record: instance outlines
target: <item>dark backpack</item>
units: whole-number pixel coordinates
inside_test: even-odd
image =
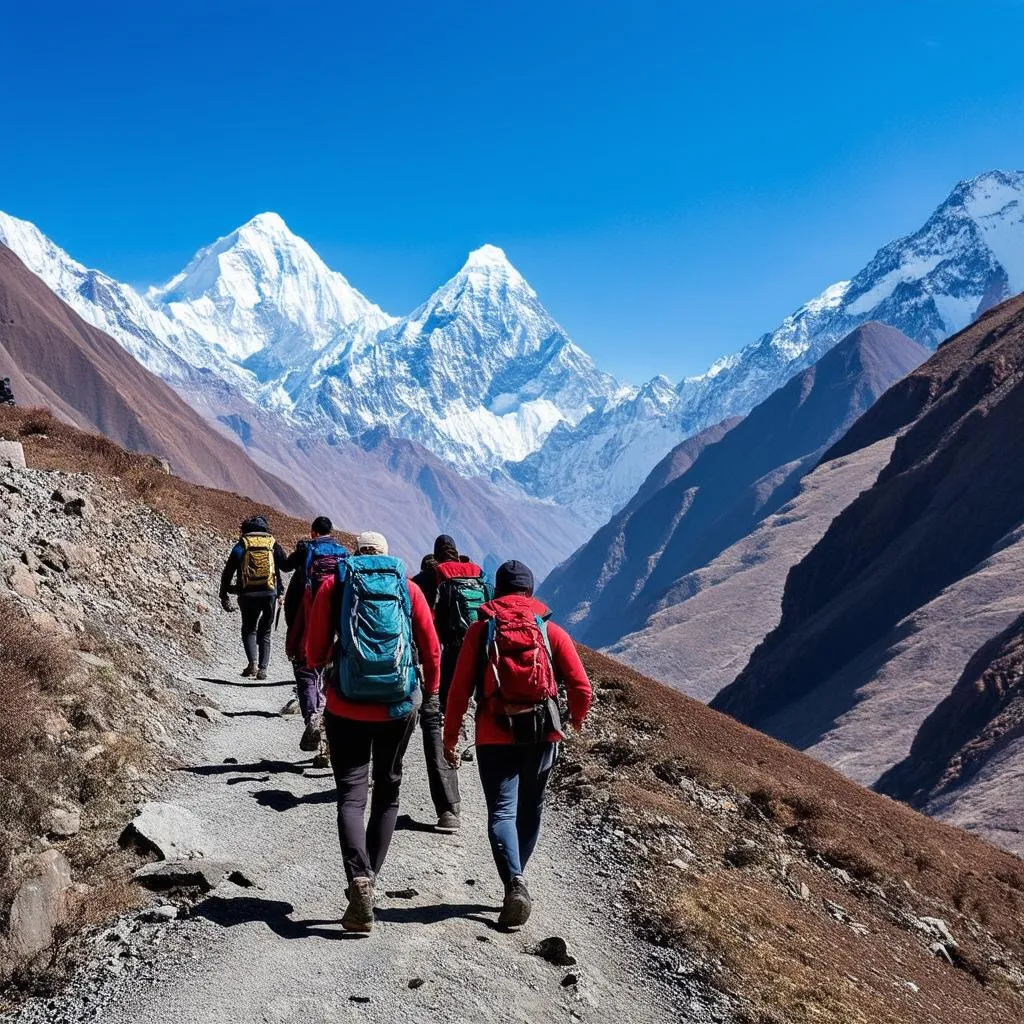
[[[315,596],[324,580],[334,577],[339,574],[339,567],[343,567],[349,553],[347,549],[329,537],[319,537],[307,542],[304,572],[305,589],[311,596]]]
[[[493,589],[483,574],[476,577],[443,577],[439,580],[435,608],[435,622],[441,643],[447,646],[461,646],[469,627],[480,618],[480,607],[492,599]]]

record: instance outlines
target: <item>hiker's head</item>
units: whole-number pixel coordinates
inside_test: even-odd
[[[242,534],[255,533],[270,533],[269,524],[267,518],[261,515],[257,515],[246,519],[242,521],[240,529]]]
[[[357,555],[388,555],[388,543],[383,534],[373,531],[364,531],[357,536],[356,543]]]
[[[332,531],[333,527],[331,520],[325,516],[319,516],[311,523],[311,536],[315,538],[330,535]]]
[[[436,568],[438,562],[435,556],[431,554],[424,556],[421,561],[421,566],[420,564],[421,571],[429,571]]]
[[[535,582],[533,573],[524,563],[516,560],[505,561],[498,569],[495,578],[495,597],[502,597],[514,594],[521,594],[527,596],[533,596]]]
[[[441,535],[436,538],[434,545],[434,556],[438,563],[450,562],[459,560],[459,553],[454,541],[450,535]]]

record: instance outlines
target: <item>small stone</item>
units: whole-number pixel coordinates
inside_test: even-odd
[[[560,984],[564,988],[575,987],[579,982],[579,976],[575,973],[568,973],[563,978]]]
[[[566,942],[562,937],[553,936],[542,940],[532,947],[528,947],[526,951],[556,966],[571,967],[576,965],[577,961],[568,951]]]
[[[202,621],[197,619],[193,621],[192,627],[192,631],[194,635],[202,635],[203,629]]]
[[[171,904],[167,904],[152,908],[146,911],[141,915],[144,920],[154,923],[165,923],[177,920],[179,912],[177,907]]]
[[[929,951],[935,956],[944,960],[951,965],[953,965],[953,959],[947,947],[941,942],[933,942],[929,947]]]
[[[462,752],[461,759],[463,763],[472,763],[475,758],[475,752],[473,747],[468,747]]]
[[[800,881],[796,891],[798,898],[804,901],[810,900],[811,890],[805,882]]]
[[[688,864],[683,859],[676,858],[671,861],[670,865],[678,870],[683,871],[688,871]]]
[[[921,917],[915,921],[915,926],[920,930],[932,936],[946,945],[956,948],[957,944],[951,933],[947,924],[944,920],[933,917]]]
[[[385,892],[386,897],[397,899],[412,899],[418,896],[419,894],[417,890],[413,888],[404,888],[406,889],[390,890]]]
[[[295,698],[290,698],[282,708],[280,712],[281,715],[294,715],[300,713],[300,706],[298,700]]]
[[[46,835],[57,838],[69,838],[78,834],[81,829],[81,813],[76,809],[66,809],[57,807],[50,810],[43,815],[40,823],[43,831]]]
[[[185,809],[172,804],[159,801],[152,801],[144,806],[134,820],[125,828],[120,840],[122,846],[133,845],[154,853],[163,860],[203,856],[205,841],[196,818]]]
[[[408,987],[413,990],[418,989],[426,984],[425,979],[417,977],[413,977],[408,983]]]
[[[26,469],[26,464],[24,449],[22,443],[14,441],[0,440],[0,466],[13,469]]]
[[[371,997],[363,995],[349,995],[349,1001],[351,1002],[361,1004],[367,1004],[371,1002]]]
[[[198,857],[192,859],[159,862],[147,865],[135,872],[134,877],[144,887],[154,891],[165,891],[175,889],[198,889],[204,892],[210,891],[237,873],[241,874],[239,865],[229,862]]]
[[[223,721],[224,717],[222,713],[216,709],[211,707],[201,706],[195,712],[197,716],[211,722],[218,722]]]
[[[85,519],[89,519],[93,517],[95,513],[95,507],[91,501],[84,496],[76,496],[64,504],[64,511],[66,515],[79,517]]]

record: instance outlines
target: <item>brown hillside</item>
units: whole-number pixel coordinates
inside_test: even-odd
[[[210,486],[240,491],[303,515],[309,506],[296,490],[254,463],[242,450],[208,424],[166,384],[147,370],[107,334],[92,326],[66,305],[8,249],[0,244],[0,374],[10,376],[17,401],[24,406],[41,405],[80,428],[101,433],[129,449],[166,458],[177,475]]]

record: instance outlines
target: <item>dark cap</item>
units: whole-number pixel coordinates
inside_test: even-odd
[[[436,538],[434,545],[434,556],[439,563],[459,560],[459,553],[454,541],[450,535],[441,535]]]
[[[495,592],[498,597],[515,594],[533,595],[535,582],[533,573],[525,563],[515,560],[511,560],[502,564],[497,570],[495,579],[496,585]]]

